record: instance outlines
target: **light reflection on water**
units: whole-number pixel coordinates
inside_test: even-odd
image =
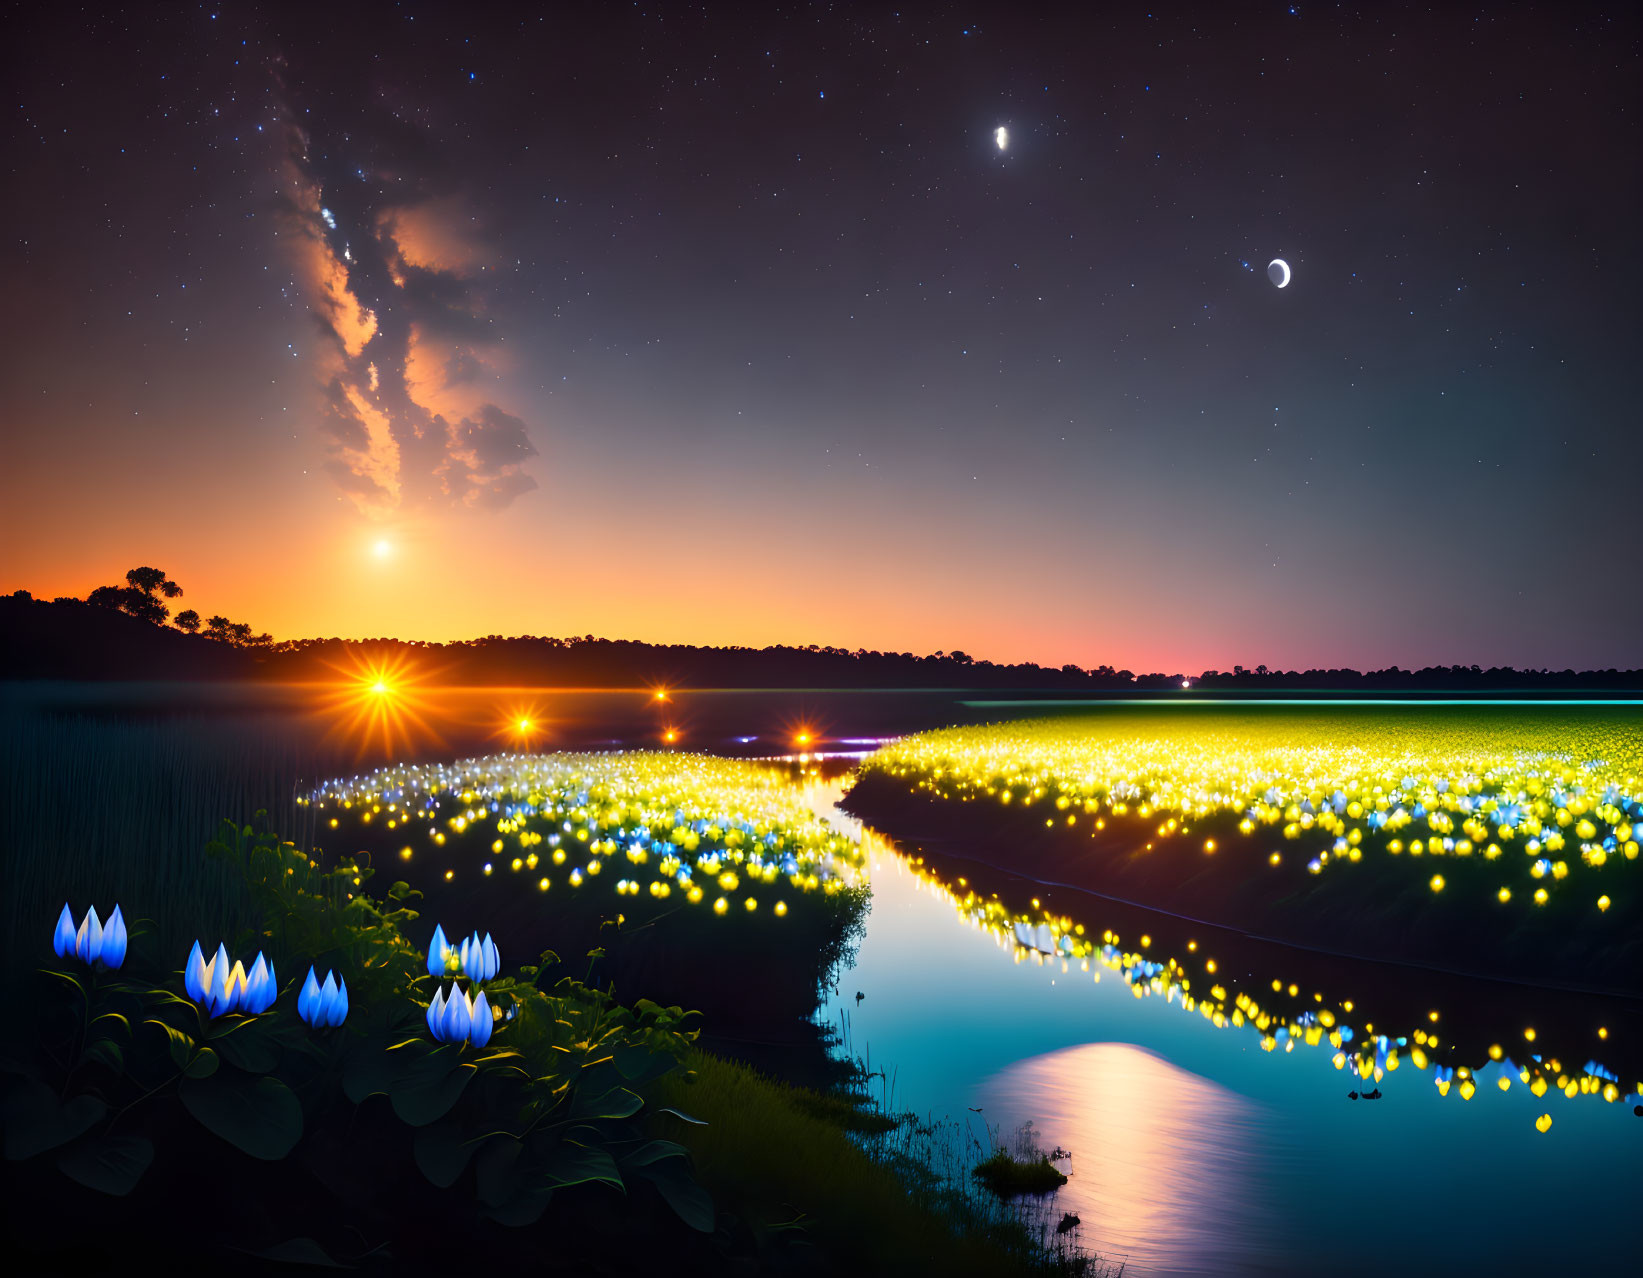
[[[1406,1068],[1385,1076],[1381,1101],[1349,1101],[1357,1079],[1332,1067],[1328,1044],[1266,1053],[1253,1029],[1221,1029],[1159,997],[1138,998],[1116,974],[1021,959],[1013,940],[960,918],[950,897],[867,830],[874,900],[857,958],[823,1012],[845,1026],[848,1048],[880,1071],[893,1109],[990,1125],[1004,1138],[1024,1120],[1072,1152],[1075,1180],[1058,1195],[1051,1212],[1079,1211],[1083,1246],[1117,1262],[1131,1246],[1126,1278],[1162,1272],[1380,1275],[1394,1256],[1408,1273],[1627,1273],[1617,1261],[1634,1245],[1624,1201],[1643,1170],[1643,1120],[1597,1098],[1547,1102],[1520,1085],[1498,1092],[1498,1066],[1478,1071],[1478,1100],[1441,1096],[1425,1072]],[[1059,1057],[1121,1044],[1167,1067],[1131,1078],[1192,1102],[1192,1089],[1177,1090],[1178,1075],[1212,1091],[1233,1121],[1208,1134],[1175,1129],[1166,1163],[1150,1165],[1137,1129],[1104,1131],[1108,1101],[1076,1092]],[[1550,1134],[1536,1132],[1533,1117],[1549,1107],[1557,1116]],[[1183,1218],[1192,1236],[1184,1243],[1162,1235]],[[1097,1197],[1088,1214],[1070,1205],[1083,1194]],[[1153,1107],[1126,1089],[1121,1105]],[[1173,1217],[1151,1200],[1161,1193]]]
[[[1041,1146],[1073,1151],[1069,1183],[1057,1194],[1056,1209],[1079,1215],[1085,1237],[1099,1240],[1102,1255],[1149,1274],[1260,1273],[1272,1269],[1268,1240],[1275,1236],[1265,1186],[1250,1170],[1261,1165],[1267,1116],[1260,1107],[1215,1082],[1179,1068],[1152,1051],[1128,1043],[1102,1042],[1068,1047],[1014,1063],[980,1084],[976,1092],[985,1118],[1007,1131],[1032,1120]]]

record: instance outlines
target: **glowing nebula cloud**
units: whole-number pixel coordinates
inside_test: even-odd
[[[409,506],[436,504],[497,509],[538,486],[523,466],[538,455],[525,421],[494,403],[489,392],[503,370],[499,337],[486,314],[480,271],[487,265],[485,244],[474,234],[472,212],[460,194],[431,191],[402,174],[353,169],[344,175],[334,147],[318,147],[306,128],[288,125],[287,232],[300,280],[325,341],[314,364],[323,406],[318,428],[326,446],[325,470],[361,512],[380,517]]]

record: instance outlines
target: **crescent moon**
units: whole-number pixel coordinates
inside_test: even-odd
[[[1273,259],[1268,268],[1268,274],[1277,288],[1282,289],[1288,286],[1291,279],[1291,269],[1283,259]],[[1281,278],[1274,277],[1273,270],[1276,266],[1281,272]]]

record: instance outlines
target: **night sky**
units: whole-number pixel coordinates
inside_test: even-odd
[[[192,606],[291,636],[574,634],[699,643],[809,643],[1154,669],[1453,663],[1602,667],[1643,659],[1643,417],[1639,417],[1640,29],[1636,6],[1130,5],[1071,20],[1014,6],[642,5],[506,8],[226,5],[93,11],[41,4],[7,18],[0,589],[81,595],[141,562],[168,569]],[[1267,276],[1274,257],[1293,269],[1282,291]]]

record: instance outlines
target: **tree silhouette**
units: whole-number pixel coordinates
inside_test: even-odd
[[[230,621],[226,616],[214,615],[206,621],[205,636],[234,647],[267,648],[273,643],[272,635],[268,633],[254,633],[248,623]]]
[[[161,570],[144,566],[126,572],[126,586],[101,586],[88,595],[87,602],[95,606],[116,610],[157,625],[164,624],[171,611],[159,598],[177,598],[184,591]]]
[[[173,624],[179,629],[191,634],[197,633],[201,626],[201,619],[197,611],[193,609],[181,611],[173,620]]]

